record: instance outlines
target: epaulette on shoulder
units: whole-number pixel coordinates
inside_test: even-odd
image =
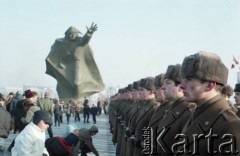
[[[221,114],[226,121],[228,121],[239,120],[240,123],[240,121],[239,117],[232,111],[230,110],[226,110],[221,113]]]

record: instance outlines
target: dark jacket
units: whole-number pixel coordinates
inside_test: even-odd
[[[98,108],[96,107],[91,107],[91,111],[90,109],[92,115],[95,115],[96,117],[98,110]]]
[[[231,109],[227,103],[225,99],[218,95],[209,100],[199,108],[193,113],[193,117],[189,120],[184,129],[182,133],[188,141],[186,145],[189,150],[193,150],[193,135],[198,135],[209,136],[213,138],[210,143],[208,143],[209,139],[200,137],[200,141],[198,141],[199,147],[198,145],[197,152],[199,153],[193,154],[196,155],[206,156],[214,154],[209,153],[208,149],[210,146],[210,152],[214,151],[218,152],[214,155],[223,155],[228,150],[232,151],[232,152],[240,151],[240,132],[239,134],[240,126],[240,120]],[[229,153],[226,155],[239,155],[239,152],[237,153]],[[188,154],[181,154],[184,155],[193,155],[191,152]],[[177,149],[182,150],[181,146]],[[228,148],[232,146],[232,150]],[[219,150],[223,150],[220,153]]]
[[[16,104],[17,106],[18,101],[22,100],[22,95],[18,93],[17,92],[12,102],[11,109],[11,115],[15,115],[14,114],[16,108]]]
[[[160,144],[157,145],[157,151],[159,155],[163,156],[172,155],[172,151],[171,148],[176,141],[175,138],[176,135],[181,133],[185,124],[191,116],[192,112],[195,107],[195,105],[184,101],[186,100],[182,97],[182,98],[177,99],[171,106],[169,110],[160,123],[159,123],[157,131],[157,135],[162,134],[161,137],[158,137],[157,140]],[[160,145],[161,143],[162,147]]]
[[[11,127],[11,116],[4,108],[0,106],[0,137],[7,138]]]
[[[78,136],[72,133],[71,133],[64,138],[58,137],[56,137],[48,138],[45,143],[46,149],[47,149],[50,156],[71,156],[72,154],[72,146],[75,146],[78,142]]]
[[[58,103],[54,105],[54,114],[56,115],[60,115],[60,114],[62,110],[62,108]]]
[[[151,143],[152,145],[152,151],[149,151],[155,153],[156,153],[157,144],[156,137],[157,139],[157,129],[159,124],[162,120],[164,116],[167,112],[171,106],[171,104],[167,101],[163,101],[165,102],[162,102],[154,114],[149,122],[148,126],[151,130],[152,134],[151,135],[153,139]]]
[[[26,116],[26,112],[27,112],[24,106],[24,103],[25,99],[18,101],[16,107],[14,114],[15,118],[15,129],[23,130],[24,128],[27,124],[22,122],[21,119],[21,118]]]
[[[77,150],[78,149],[82,147],[86,144],[91,151],[97,156],[99,156],[98,152],[95,148],[92,142],[92,135],[91,137],[89,129],[83,128],[79,130],[79,142],[76,146]]]

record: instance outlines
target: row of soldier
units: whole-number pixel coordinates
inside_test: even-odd
[[[112,97],[109,107],[109,115],[110,129],[112,133],[112,140],[116,147],[116,156],[123,156],[158,155],[164,156],[167,155],[202,155],[206,156],[215,154],[220,155],[226,154],[231,155],[239,155],[240,145],[240,120],[236,114],[239,114],[239,111],[226,101],[225,97],[232,96],[229,92],[229,85],[226,90],[228,74],[228,70],[221,60],[216,54],[205,52],[197,52],[199,53],[185,57],[182,64],[169,65],[165,73],[152,77],[148,77],[134,82],[123,89],[119,90],[118,94]],[[240,84],[236,84],[234,91],[235,93],[234,97],[237,104],[240,105]]]

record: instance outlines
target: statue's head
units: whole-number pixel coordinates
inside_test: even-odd
[[[79,33],[81,33],[78,29],[72,26],[70,27],[69,27],[65,33],[65,38],[69,39],[70,40],[75,40],[78,36]]]

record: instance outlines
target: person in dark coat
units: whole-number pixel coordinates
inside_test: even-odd
[[[79,130],[79,140],[78,144],[74,147],[73,154],[73,156],[78,156],[79,152],[78,154],[79,148],[81,151],[81,156],[87,156],[87,153],[92,152],[97,156],[99,156],[99,154],[95,147],[94,147],[92,139],[92,136],[96,135],[98,133],[98,129],[94,124],[91,128],[87,129],[88,128],[83,128]]]
[[[102,101],[100,100],[98,100],[97,104],[98,112],[97,116],[98,114],[98,116],[101,115],[102,111]]]
[[[152,141],[150,142],[152,146],[151,150],[149,150],[146,148],[150,146],[147,146],[143,141],[142,143],[144,148],[143,149],[143,153],[145,154],[149,154],[149,153],[153,154],[151,155],[156,154],[157,142],[158,141],[154,138],[157,138],[157,133],[156,131],[159,124],[167,113],[167,112],[171,106],[171,102],[170,104],[167,100],[165,100],[164,92],[162,88],[162,87],[164,83],[164,74],[160,74],[155,77],[155,83],[154,81],[155,89],[155,95],[156,101],[160,103],[160,104],[156,111],[153,115],[151,119],[148,124],[148,126],[145,131],[150,130],[151,130],[151,133]]]
[[[3,155],[2,151],[4,150],[5,139],[8,137],[11,127],[11,117],[10,113],[6,111],[4,107],[5,103],[5,99],[0,95],[0,155]]]
[[[109,104],[107,100],[105,100],[104,103],[103,107],[104,113],[104,114],[108,114],[108,108]]]
[[[15,96],[13,92],[10,92],[6,101],[6,109],[10,114],[12,111],[13,100]]]
[[[89,102],[87,98],[85,98],[83,106],[83,109],[84,123],[88,122],[86,123],[90,123],[89,120],[90,111]]]
[[[17,131],[17,129],[20,133],[21,132],[27,124],[22,122],[21,119],[21,118],[26,116],[27,109],[24,105],[25,100],[29,100],[34,103],[36,103],[38,98],[37,93],[35,92],[30,91],[32,90],[26,90],[24,93],[24,95],[26,99],[25,99],[18,101],[16,106],[14,114],[15,122],[14,133],[18,132]]]
[[[23,123],[21,119],[25,117],[26,117],[28,109],[28,106],[24,105],[27,100],[28,100],[33,103],[36,103],[38,98],[38,96],[36,92],[32,91],[29,89],[24,92],[24,96],[27,98],[19,101],[18,100],[14,114],[14,121],[15,119],[14,125],[15,123],[14,130],[14,134],[18,131],[19,133],[26,127],[28,123]],[[11,150],[14,145],[14,141],[15,143],[14,139],[8,148],[8,151],[12,151]]]
[[[11,114],[13,118],[14,116],[14,114],[16,106],[18,102],[18,101],[22,100],[22,95],[18,92],[20,91],[17,91],[15,97],[13,99],[11,110]]]
[[[75,116],[74,114],[75,118],[75,122],[78,121],[80,122],[81,121],[80,114],[81,108],[81,104],[82,103],[78,102],[75,107]]]
[[[181,133],[184,138],[179,138],[179,142],[183,141],[184,145],[182,144],[178,147],[174,146],[173,149],[176,150],[175,154],[188,155],[199,155],[203,156],[218,155],[239,155],[240,147],[240,135],[239,131],[240,127],[240,121],[236,114],[232,111],[227,102],[221,95],[221,90],[223,86],[227,84],[228,76],[228,70],[218,55],[212,53],[200,51],[201,52],[185,57],[182,64],[181,75],[183,76],[183,80],[181,83],[181,89],[183,90],[186,101],[196,103],[197,107],[192,116],[185,125],[184,129]],[[185,152],[181,151],[185,150]]]
[[[180,86],[182,80],[181,73],[181,67],[180,63],[175,65],[169,65],[166,72],[164,79],[164,83],[162,87],[162,88],[164,92],[165,99],[169,101],[171,105],[167,113],[161,121],[158,126],[157,131],[157,139],[158,143],[157,148],[157,154],[163,156],[173,155],[175,153],[172,150],[173,145],[177,143],[176,136],[176,135],[180,134],[183,129],[186,122],[191,116],[192,112],[195,107],[196,106],[192,103],[186,102],[184,96],[184,94]]]
[[[59,102],[56,98],[54,101],[54,122],[56,127],[57,125],[60,126],[60,113],[62,110],[60,109],[62,109],[60,105],[59,106]]]
[[[96,124],[96,116],[98,112],[98,108],[94,105],[96,104],[93,104],[90,111],[91,111],[91,112],[93,119],[93,123]]]
[[[39,100],[38,101],[37,105],[42,109],[40,110],[44,110],[48,112],[52,115],[53,115],[53,109],[54,105],[53,100],[49,97],[51,97],[51,93],[47,91],[47,92],[44,93],[44,98]],[[50,137],[53,137],[52,125],[50,124],[48,128],[48,133]]]
[[[79,134],[79,130],[73,130],[73,132],[72,132],[65,137],[64,138],[62,137],[56,136],[58,137],[49,138],[46,140],[45,145],[49,154],[49,156],[71,156],[72,154],[72,147],[77,145],[77,144],[79,140],[78,136]]]

